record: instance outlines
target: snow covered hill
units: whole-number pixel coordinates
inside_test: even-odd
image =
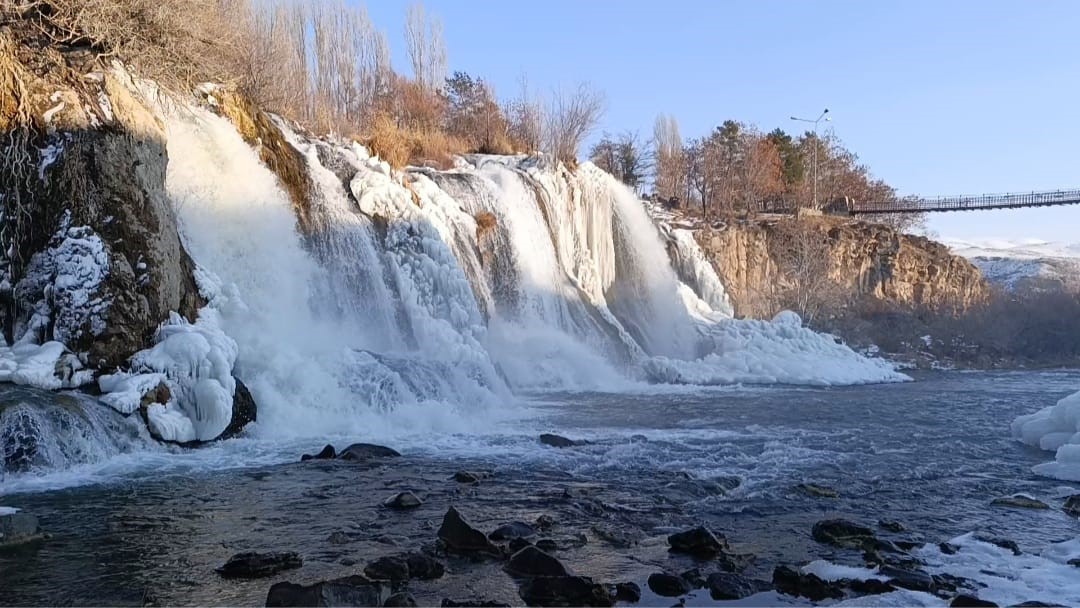
[[[1034,239],[1020,240],[980,240],[976,241],[950,240],[945,241],[953,252],[967,258],[980,269],[988,281],[1011,290],[1040,289],[1045,290],[1061,289],[1068,290],[1080,290],[1080,244],[1055,243]]]

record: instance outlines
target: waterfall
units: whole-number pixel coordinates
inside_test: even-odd
[[[169,159],[165,188],[177,214],[182,240],[197,266],[196,279],[208,303],[205,331],[221,331],[236,344],[233,373],[248,386],[260,407],[255,436],[378,435],[425,430],[470,430],[514,406],[516,393],[538,390],[622,390],[637,383],[776,383],[839,384],[903,379],[886,363],[864,359],[833,339],[805,329],[791,313],[774,322],[733,320],[724,288],[690,234],[653,220],[634,193],[588,162],[572,171],[545,158],[476,156],[459,159],[454,168],[394,170],[356,143],[308,136],[278,118],[273,123],[304,164],[308,179],[305,200],[292,200],[273,173],[226,119],[201,108],[164,109]],[[171,408],[169,415],[203,415],[199,408]]]

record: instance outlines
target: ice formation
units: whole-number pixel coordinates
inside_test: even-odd
[[[1080,391],[1062,399],[1052,406],[1046,407],[1032,414],[1021,416],[1015,419],[1011,426],[1013,436],[1028,445],[1056,453],[1055,461],[1037,465],[1032,469],[1038,474],[1068,481],[1080,481]]]

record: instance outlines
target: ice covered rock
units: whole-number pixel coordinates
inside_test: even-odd
[[[8,382],[50,390],[79,387],[89,382],[93,379],[93,371],[85,368],[77,356],[70,352],[64,344],[56,341],[50,341],[40,345],[30,342],[16,343],[13,347],[0,346],[0,382]]]
[[[1052,406],[1046,407],[1034,413],[1017,417],[1011,426],[1013,436],[1024,443],[1048,451],[1055,451],[1055,461],[1037,465],[1032,469],[1038,474],[1068,481],[1080,481],[1080,391],[1062,399]]]

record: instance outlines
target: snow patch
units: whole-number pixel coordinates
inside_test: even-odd
[[[816,560],[802,567],[802,573],[807,574],[812,574],[826,581],[850,580],[859,581],[876,580],[887,581],[888,577],[878,574],[876,569],[846,566],[823,560]]]
[[[10,507],[0,506],[0,516],[11,515],[18,513],[21,509]]]
[[[83,369],[83,363],[60,342],[51,341],[40,345],[29,343],[18,343],[12,347],[0,346],[0,381],[52,390],[77,387],[92,381],[93,371]]]

